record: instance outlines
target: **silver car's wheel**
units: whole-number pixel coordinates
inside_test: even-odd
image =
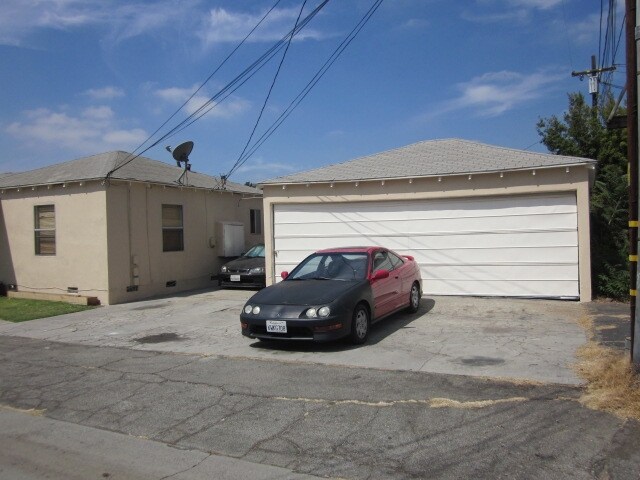
[[[413,283],[410,293],[410,304],[408,308],[408,312],[414,313],[418,311],[420,304],[420,289],[418,283]]]
[[[351,337],[352,344],[361,344],[365,342],[368,336],[370,323],[369,315],[368,311],[364,305],[357,305],[352,316]]]

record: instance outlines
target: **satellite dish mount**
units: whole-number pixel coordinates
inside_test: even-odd
[[[186,176],[187,172],[191,170],[191,165],[188,157],[192,150],[194,146],[194,141],[187,141],[177,146],[172,152],[172,155],[177,164],[178,167],[182,167],[183,162],[184,164],[184,170],[178,181],[179,184],[183,184],[183,180]],[[168,147],[166,148],[170,151]]]

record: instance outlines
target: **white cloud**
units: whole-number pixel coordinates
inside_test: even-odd
[[[121,97],[123,97],[125,94],[123,90],[119,88],[111,86],[106,87],[97,89],[90,89],[83,92],[83,95],[90,97],[96,100],[106,100]]]
[[[124,2],[117,0],[3,0],[2,13],[0,17],[0,44],[11,45],[20,45],[33,33],[43,29],[66,31],[89,26],[100,29],[104,40],[110,43],[117,43],[127,39],[147,34],[176,35],[192,35],[199,39],[207,46],[227,42],[235,42],[243,38],[258,22],[266,12],[248,13],[216,8],[209,9],[201,0],[156,0],[151,3],[140,0]],[[299,12],[299,7],[274,9],[248,41],[255,42],[276,41],[292,28]],[[319,39],[326,37],[308,25],[294,39]],[[307,8],[302,17],[311,11]]]
[[[574,42],[580,44],[587,44],[593,42],[594,38],[598,38],[599,34],[600,22],[599,14],[591,14],[582,21],[569,24],[564,26],[568,29],[567,35]]]
[[[522,7],[534,9],[538,9],[545,10],[553,8],[561,4],[563,0],[507,0],[509,4],[518,7]]]
[[[212,103],[204,108],[201,112],[209,110],[205,116],[216,118],[229,118],[237,116],[243,113],[250,108],[250,102],[239,97],[231,96],[220,103]],[[189,88],[172,87],[163,89],[158,89],[154,93],[157,97],[176,107],[182,105],[195,91],[197,87]],[[185,111],[189,114],[193,114],[209,101],[209,97],[200,92],[190,99],[185,107]]]
[[[112,40],[121,40],[164,28],[170,25],[182,16],[186,16],[197,0],[183,1],[169,0],[157,1],[150,5],[141,1],[123,2],[111,0],[3,0],[2,13],[0,17],[0,44],[19,45],[32,33],[41,29],[67,30],[88,26],[97,26],[105,28]]]
[[[242,40],[260,20],[266,12],[255,14],[228,11],[222,8],[214,8],[209,11],[203,30],[198,35],[206,45],[229,42],[236,42]],[[247,41],[253,42],[276,41],[282,38],[288,31],[292,29],[299,12],[298,7],[288,9],[274,9],[255,32],[251,35]],[[295,39],[323,39],[323,35],[307,26],[301,32],[296,35]]]
[[[95,153],[117,149],[130,150],[136,147],[147,138],[147,133],[143,130],[138,128],[127,130],[120,128],[113,112],[108,106],[87,108],[76,114],[65,111],[54,111],[44,108],[24,112],[24,119],[10,124],[6,129],[7,133],[21,140],[27,145],[43,147],[63,148],[73,152],[84,154]]]
[[[476,9],[466,8],[462,14],[462,18],[468,21],[480,23],[515,22],[523,22],[531,20],[532,13],[538,10],[550,10],[561,5],[563,0],[476,0]]]
[[[257,159],[250,160],[239,168],[237,170],[236,174],[242,174],[251,181],[256,181],[263,180],[267,177],[272,178],[284,174],[295,171],[296,167],[288,164],[276,162],[268,162],[261,158],[255,158]]]
[[[474,78],[469,81],[458,84],[455,88],[461,93],[458,97],[445,103],[440,109],[436,109],[429,117],[435,116],[452,111],[463,110],[471,110],[478,116],[498,116],[523,104],[542,97],[552,85],[567,76],[562,73],[540,71],[536,73],[526,74],[508,71],[490,72]]]

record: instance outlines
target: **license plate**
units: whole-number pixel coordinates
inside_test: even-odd
[[[230,281],[235,282],[240,282],[241,280],[241,276],[239,275],[230,275]]]
[[[277,321],[267,320],[266,323],[266,331],[272,333],[287,333],[287,328],[286,321]]]

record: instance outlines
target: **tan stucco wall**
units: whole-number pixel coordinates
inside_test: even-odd
[[[266,272],[268,285],[274,281],[273,230],[273,206],[277,204],[290,203],[318,203],[436,199],[462,197],[530,194],[575,191],[578,211],[579,266],[580,296],[581,301],[590,301],[592,297],[591,282],[589,218],[589,200],[590,168],[586,166],[575,166],[568,169],[564,167],[510,172],[483,174],[420,178],[377,181],[342,182],[310,184],[277,185],[265,185],[263,189],[264,228],[266,252]]]
[[[6,190],[0,194],[0,281],[11,284],[17,284],[20,291],[35,291],[55,293],[66,293],[68,287],[77,287],[82,295],[95,296],[106,302],[108,286],[107,275],[106,194],[98,182],[63,186],[42,187]],[[56,254],[52,256],[35,255],[34,206],[55,204],[56,240]]]
[[[250,235],[250,209],[262,209],[262,200],[228,192],[199,190],[186,187],[165,187],[151,184],[112,182],[107,189],[108,248],[109,254],[109,303],[117,303],[218,284],[211,277],[217,275],[221,266],[228,260],[217,256],[221,251],[216,241],[217,223],[223,221],[238,221],[244,223],[246,248],[263,241],[264,235]],[[162,204],[177,204],[183,206],[184,252],[162,252]],[[138,284],[138,291],[127,292],[127,286]],[[176,281],[176,287],[166,287],[168,281]]]

